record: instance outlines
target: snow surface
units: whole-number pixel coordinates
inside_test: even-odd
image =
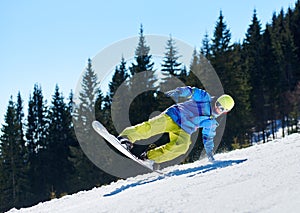
[[[285,138],[239,150],[216,155],[217,162],[213,164],[208,163],[206,159],[190,164],[170,167],[163,170],[166,175],[152,173],[114,182],[109,185],[87,191],[83,191],[76,194],[42,203],[32,207],[19,210],[15,209],[10,210],[9,213],[22,212],[97,212],[101,213],[128,212],[149,212],[153,213],[162,212],[255,212],[300,212],[300,134],[294,134]]]

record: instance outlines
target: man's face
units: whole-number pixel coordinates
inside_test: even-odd
[[[215,105],[215,110],[218,115],[221,115],[223,112],[216,106]]]
[[[224,109],[225,108],[221,106],[220,103],[216,102],[215,105],[215,109],[216,113],[220,115],[224,113],[227,113],[228,111]]]

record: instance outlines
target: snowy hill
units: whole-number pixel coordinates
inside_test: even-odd
[[[105,212],[109,213],[116,212],[227,212],[299,212],[300,206],[300,134],[294,134],[282,139],[273,141],[265,144],[257,145],[244,149],[216,155],[217,163],[211,164],[204,160],[199,161],[192,164],[171,167],[162,171],[167,175],[160,175],[156,173],[148,174],[116,182],[106,186],[88,191],[83,191],[76,194],[42,203],[32,207],[20,210],[12,209],[9,213],[20,212]]]

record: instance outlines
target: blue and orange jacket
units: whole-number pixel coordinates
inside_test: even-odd
[[[216,129],[219,124],[216,120],[213,114],[211,104],[211,98],[210,94],[203,90],[193,87],[188,86],[186,87],[180,87],[174,90],[170,91],[172,94],[171,96],[177,99],[179,97],[187,98],[188,100],[184,102],[176,104],[168,108],[165,112],[167,115],[171,117],[174,122],[178,124],[183,130],[189,134],[191,134],[197,130],[198,128],[202,128],[202,134],[204,147],[207,153],[212,153],[214,146],[214,142],[213,140],[216,134]]]

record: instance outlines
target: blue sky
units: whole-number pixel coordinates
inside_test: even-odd
[[[55,85],[58,84],[65,97],[69,95],[71,89],[74,91],[88,58],[92,58],[104,48],[120,40],[134,36],[138,36],[140,24],[144,25],[144,34],[170,35],[180,39],[193,46],[199,48],[206,31],[211,37],[221,9],[232,34],[232,41],[242,41],[253,16],[253,9],[257,10],[258,17],[263,26],[270,21],[273,13],[278,12],[282,8],[286,11],[289,6],[293,8],[296,0],[249,0],[245,1],[237,0],[212,1],[194,0],[177,1],[173,0],[154,0],[150,1],[138,0],[117,1],[87,0],[72,1],[68,0],[47,0],[43,1],[35,0],[1,0],[0,5],[0,70],[1,76],[0,91],[0,119],[2,123],[11,94],[15,98],[19,90],[24,100],[24,107],[28,105],[28,97],[32,93],[34,84],[39,83],[42,88],[45,99],[51,102],[51,97],[54,92]]]

